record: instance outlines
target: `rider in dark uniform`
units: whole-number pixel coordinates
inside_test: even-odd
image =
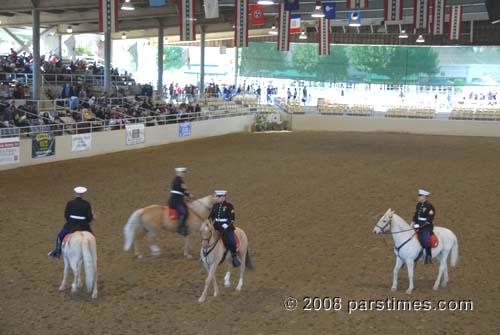
[[[412,223],[414,228],[417,230],[422,247],[426,249],[425,264],[432,264],[432,260],[431,247],[429,243],[429,236],[433,234],[433,222],[435,214],[435,210],[432,204],[428,201],[428,197],[430,194],[430,192],[420,189],[418,194],[419,196],[418,201]]]
[[[74,191],[76,195],[76,199],[69,201],[66,205],[65,212],[64,217],[65,215],[66,222],[56,238],[56,248],[48,253],[48,256],[59,258],[61,253],[61,245],[64,238],[67,234],[77,231],[87,231],[93,234],[93,233],[90,227],[90,223],[93,219],[92,209],[90,203],[83,199],[82,200],[82,195],[88,190],[84,187],[79,186],[74,188]]]
[[[214,228],[221,233],[224,244],[231,252],[232,256],[232,262],[234,267],[240,267],[240,262],[237,256],[236,243],[234,229],[235,213],[233,205],[226,200],[227,191],[220,190],[215,192],[217,198],[217,202],[213,206],[208,219],[214,222]]]
[[[188,209],[184,199],[185,196],[192,197],[190,193],[188,192],[185,184],[184,183],[184,179],[187,169],[183,167],[175,168],[176,173],[176,177],[173,179],[171,187],[170,196],[168,203],[169,208],[176,209],[178,213],[178,226],[177,233],[185,236],[188,234],[186,225],[186,221],[188,217]]]

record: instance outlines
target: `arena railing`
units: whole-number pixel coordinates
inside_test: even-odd
[[[42,73],[41,76],[42,82],[44,81],[52,85],[62,85],[68,82],[72,85],[84,83],[88,85],[97,86],[104,86],[104,75],[98,75],[87,73],[74,73],[70,74],[56,73]],[[3,82],[15,82],[27,85],[32,85],[33,73],[13,72],[0,72],[0,78],[4,77]],[[119,75],[112,75],[111,78],[112,83],[117,84],[122,84],[123,86],[127,86],[136,84],[135,80],[125,76]]]
[[[0,128],[0,137],[5,137],[30,136],[37,133],[44,132],[54,132],[55,136],[69,135],[125,129],[126,125],[142,123],[147,127],[160,125],[175,124],[186,122],[195,122],[255,114],[244,107],[238,110],[226,112],[204,110],[199,113],[191,113],[167,115],[155,115],[140,117],[132,117],[122,113],[123,118],[114,118],[105,120],[101,120],[65,123],[64,122],[49,124],[19,127]],[[60,120],[64,120],[63,116]]]

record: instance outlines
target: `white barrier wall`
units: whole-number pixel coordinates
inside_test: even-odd
[[[0,165],[0,170],[10,169],[19,167],[91,156],[108,153],[134,149],[183,141],[240,132],[249,132],[250,126],[254,119],[253,115],[239,116],[192,122],[191,125],[191,136],[179,137],[179,124],[174,124],[158,126],[145,127],[145,139],[144,143],[133,145],[126,145],[126,130],[117,130],[91,133],[91,149],[86,151],[72,152],[72,135],[56,136],[55,151],[55,155],[41,158],[32,158],[32,140],[29,138],[22,138],[20,145],[20,163],[16,164]]]
[[[327,115],[293,115],[292,122],[292,129],[303,131],[348,131],[371,132],[392,132],[437,135],[474,136],[500,137],[500,122],[490,121],[475,121],[416,119],[392,118],[356,117],[350,117]]]

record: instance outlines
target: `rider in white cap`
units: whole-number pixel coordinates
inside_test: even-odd
[[[412,223],[413,227],[417,230],[422,247],[426,250],[425,260],[425,264],[432,264],[431,245],[430,247],[429,238],[433,233],[433,222],[435,214],[435,210],[432,204],[428,200],[429,195],[430,197],[430,192],[419,188],[418,195],[418,201]]]
[[[66,203],[65,214],[64,214],[66,221],[62,229],[59,233],[56,240],[56,248],[48,253],[48,255],[55,258],[59,258],[61,253],[61,245],[64,238],[67,234],[77,231],[88,231],[93,234],[93,233],[90,227],[90,223],[93,219],[92,209],[90,203],[82,198],[82,195],[88,190],[82,186],[78,186],[73,189],[76,196],[76,198]]]
[[[187,188],[184,182],[184,178],[187,170],[184,166],[175,168],[176,175],[173,180],[171,186],[170,197],[168,203],[169,208],[176,209],[179,217],[178,220],[178,226],[177,233],[186,237],[188,233],[186,225],[186,221],[188,217],[188,209],[184,199],[186,197],[184,196],[191,197],[193,196],[187,191]]]

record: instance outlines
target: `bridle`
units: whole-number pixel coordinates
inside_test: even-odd
[[[205,258],[214,250],[218,243],[220,238],[218,237],[214,243],[212,244],[210,244],[210,240],[212,239],[213,235],[213,231],[214,230],[210,229],[210,236],[207,238],[203,238],[201,239],[202,243],[206,240],[208,244],[204,246],[202,246],[203,251],[203,255]]]
[[[391,235],[406,232],[415,230],[412,228],[395,232],[388,231],[386,232],[385,230],[387,226],[391,226],[393,218],[393,217],[391,214],[386,224],[384,226],[380,227],[377,222],[376,226],[381,230],[381,234],[389,234]]]

